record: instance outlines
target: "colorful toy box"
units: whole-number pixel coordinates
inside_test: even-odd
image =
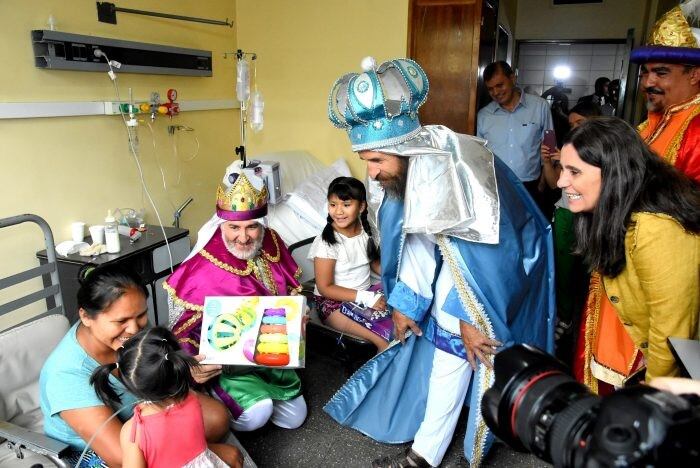
[[[200,344],[200,353],[206,355],[207,359],[203,362],[209,364],[256,366],[280,368],[303,368],[305,364],[305,341],[302,335],[302,321],[306,308],[304,295],[292,296],[211,297],[205,297]]]

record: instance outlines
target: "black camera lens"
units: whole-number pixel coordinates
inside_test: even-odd
[[[571,433],[581,429],[582,416],[592,411],[599,399],[590,393],[587,388],[569,376],[564,365],[546,353],[527,345],[517,345],[500,352],[495,359],[495,382],[492,388],[486,391],[482,403],[482,412],[487,424],[497,436],[515,448],[529,451],[543,459],[556,464],[558,458],[571,456],[565,444],[571,440]],[[554,460],[552,456],[552,445],[556,446]]]
[[[587,468],[672,466],[676,468],[700,466],[700,449],[697,443],[697,435],[700,431],[700,397],[688,395],[678,396],[643,385],[621,389],[602,399],[590,393],[587,388],[568,375],[565,366],[553,357],[535,348],[525,345],[518,345],[497,353],[494,364],[495,372],[495,384],[485,392],[481,407],[485,421],[494,434],[516,449],[529,451],[558,468],[579,467]]]
[[[592,422],[596,417],[600,399],[596,396],[591,394],[583,395],[579,394],[579,398],[565,408],[558,414],[551,428],[548,451],[549,459],[558,467],[564,467],[583,466],[582,456],[585,452],[591,430]]]

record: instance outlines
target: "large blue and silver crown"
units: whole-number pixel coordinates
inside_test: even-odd
[[[377,67],[373,58],[367,57],[362,61],[363,73],[353,73],[342,76],[333,86],[329,98],[329,118],[336,127],[346,129],[350,138],[353,151],[371,150],[402,143],[420,133],[421,125],[418,118],[418,108],[425,102],[429,88],[428,78],[423,70],[415,61],[408,59],[397,59],[384,62]]]

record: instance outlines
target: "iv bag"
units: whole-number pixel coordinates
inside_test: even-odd
[[[248,62],[244,59],[240,59],[237,63],[236,92],[237,100],[240,102],[247,102],[250,96],[250,79],[249,66]]]
[[[251,129],[255,132],[259,132],[263,127],[263,116],[264,102],[262,94],[257,90],[253,93],[251,110],[250,123]]]

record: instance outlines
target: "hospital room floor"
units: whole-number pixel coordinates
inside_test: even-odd
[[[307,368],[299,372],[304,386],[304,393],[308,406],[308,416],[301,428],[294,430],[285,430],[269,424],[257,431],[236,434],[260,468],[370,467],[373,459],[400,451],[410,444],[390,445],[378,443],[356,431],[339,425],[321,409],[348,377],[337,359],[310,349],[307,356]],[[524,467],[530,468],[551,466],[531,455],[517,452],[504,445],[496,443],[482,465],[507,468]],[[463,443],[466,426],[466,413],[462,413],[452,442],[440,467],[469,467],[463,455]]]

